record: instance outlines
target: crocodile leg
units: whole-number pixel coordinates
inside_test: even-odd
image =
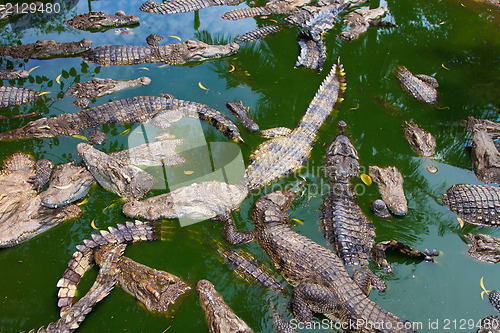
[[[245,244],[249,242],[254,240],[255,236],[253,232],[237,232],[236,230],[234,221],[232,217],[229,212],[227,212],[217,216],[214,218],[224,223],[223,230],[223,236],[225,240],[229,243],[233,245],[238,245]]]
[[[373,286],[380,291],[384,291],[386,288],[385,282],[381,278],[376,275],[368,268],[364,267],[355,271],[351,277],[363,292],[367,296],[369,296],[372,286]]]
[[[49,181],[53,166],[52,162],[46,159],[37,160],[34,166],[35,176],[30,177],[29,182],[33,184],[33,188],[38,191]]]
[[[299,321],[304,322],[311,322],[313,319],[313,311],[317,312],[330,313],[334,312],[335,308],[340,305],[336,296],[330,289],[322,285],[316,284],[304,283],[296,286],[292,295],[292,307],[295,318]]]

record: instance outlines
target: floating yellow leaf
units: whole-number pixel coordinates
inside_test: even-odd
[[[177,36],[172,35],[167,37],[170,37],[175,38],[179,40],[179,41],[183,41],[182,40],[181,38]]]
[[[226,72],[230,73],[233,72],[235,69],[236,68],[232,65],[231,64],[231,69]]]
[[[481,294],[481,298],[484,299],[484,295],[485,293],[488,294],[488,291],[482,291]]]
[[[209,90],[209,89],[203,86],[201,82],[198,83],[200,84],[198,84],[201,89],[205,90]]]
[[[194,173],[194,171],[184,171],[185,176],[186,175],[190,175]]]
[[[120,134],[124,135],[130,132],[131,130],[131,128],[127,128],[129,129],[126,129]]]
[[[42,96],[43,95],[51,93],[47,91],[45,91],[40,93],[39,92],[38,96]]]
[[[148,70],[149,72],[149,68],[145,67],[141,67],[138,69],[144,70]]]
[[[464,227],[464,223],[462,219],[458,217],[457,218],[457,219],[460,225],[460,228],[463,228]]]
[[[483,298],[483,294],[484,292],[488,294],[490,291],[485,288],[484,283],[484,277],[482,277],[480,281],[480,285],[483,290],[482,294],[481,295],[482,299]]]
[[[113,203],[104,208],[102,211],[103,212],[114,206],[116,203],[117,202],[113,202]]]
[[[34,67],[29,70],[28,69],[28,73],[30,73],[34,70],[40,67],[41,66],[36,66]]]
[[[300,220],[295,218],[292,218],[292,220],[300,224],[303,224],[303,221]]]
[[[466,7],[462,2],[461,5],[461,6]]]
[[[270,21],[277,23],[278,23],[277,20],[273,19],[270,19]]]
[[[80,139],[86,141],[88,140],[85,136],[79,135],[73,135],[72,137]]]
[[[444,21],[443,21],[438,24],[442,25],[446,22]]]
[[[91,227],[96,230],[98,230],[100,229],[96,227],[95,224],[95,219],[93,219],[91,223]]]
[[[87,198],[84,199],[84,200],[76,204],[79,206],[83,205],[88,202]]]
[[[364,174],[364,173],[360,175],[361,180],[362,180],[365,185],[370,186],[372,184],[372,180],[370,176],[366,174]]]
[[[445,66],[443,62],[442,66],[444,69],[449,70],[451,70]]]
[[[168,64],[164,64],[159,66],[158,67],[158,68],[162,68],[167,66],[171,66]]]
[[[56,81],[59,85],[60,83],[60,79],[62,75],[63,74],[61,74],[57,76]]]

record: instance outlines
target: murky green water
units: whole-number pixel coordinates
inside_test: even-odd
[[[398,255],[390,255],[388,259],[394,266],[392,272],[370,267],[386,281],[388,288],[384,293],[373,291],[370,298],[384,308],[403,318],[422,323],[421,332],[476,331],[468,326],[495,311],[480,295],[479,279],[483,276],[489,289],[500,289],[498,266],[477,262],[467,256],[467,246],[462,236],[470,232],[500,236],[500,230],[468,226],[460,229],[455,216],[436,200],[450,186],[457,183],[480,183],[473,174],[463,121],[470,115],[497,120],[500,102],[500,14],[497,8],[467,0],[373,2],[369,6],[387,5],[391,13],[385,19],[397,23],[396,28],[372,28],[356,42],[341,42],[336,36],[345,27],[340,24],[325,37],[329,57],[321,74],[294,66],[298,53],[297,30],[289,28],[259,43],[243,47],[236,56],[187,67],[160,67],[156,64],[106,68],[83,64],[81,58],[44,61],[15,62],[16,66],[30,68],[41,66],[32,73],[41,78],[33,82],[25,81],[23,86],[51,92],[43,103],[0,111],[5,116],[39,111],[48,116],[77,112],[72,97],[64,95],[77,76],[82,82],[93,77],[131,79],[146,75],[152,79],[151,85],[120,92],[96,101],[94,105],[137,95],[171,94],[178,98],[206,104],[229,115],[225,107],[226,100],[242,99],[261,129],[279,126],[295,127],[324,77],[339,56],[346,70],[348,86],[345,99],[322,128],[308,166],[299,173],[277,183],[281,185],[294,184],[301,178],[309,185],[309,190],[296,200],[289,212],[291,217],[305,222],[293,226],[295,230],[328,247],[320,230],[318,218],[323,193],[314,193],[325,151],[337,134],[335,124],[342,119],[349,124],[348,134],[360,155],[362,165],[366,170],[369,165],[396,165],[402,173],[410,212],[403,218],[378,219],[369,210],[370,203],[379,197],[376,187],[359,185],[359,204],[376,227],[377,240],[398,239],[417,249],[434,248],[442,251],[436,263],[417,262]],[[17,247],[0,250],[0,331],[4,333],[36,328],[58,319],[56,285],[77,245],[92,232],[91,221],[101,228],[125,222],[118,197],[95,185],[90,192],[81,217],[57,227]],[[250,285],[228,269],[211,245],[210,239],[222,241],[220,223],[205,221],[180,228],[178,221],[163,221],[163,241],[130,245],[125,254],[143,264],[178,275],[193,287],[199,279],[210,279],[232,309],[257,332],[272,332],[270,301],[289,320],[289,298],[278,296],[258,285]],[[69,41],[90,38],[95,46],[109,44],[145,45],[145,37],[152,33],[163,35],[168,43],[176,43],[175,35],[183,40],[198,37],[227,41],[270,20],[222,21],[219,16],[231,7],[215,7],[199,11],[199,26],[196,30],[194,13],[160,16],[137,11],[141,1],[90,2],[92,9],[113,12],[120,9],[140,17],[142,24],[128,35],[116,35],[113,30],[95,34],[76,31],[61,24],[63,20],[88,10],[89,2],[71,2],[69,12],[42,24],[25,17],[12,26],[2,23],[1,34],[4,44],[20,39],[24,44],[42,39]],[[108,297],[98,304],[81,326],[80,332],[206,332],[207,328],[196,292],[192,289],[167,316],[150,313],[134,299],[116,287]],[[80,139],[61,137],[47,140],[25,140],[0,144],[0,160],[17,151],[31,152],[36,158],[49,158],[57,164],[79,159],[75,148]],[[403,91],[393,73],[396,64],[406,65],[412,72],[434,75],[439,81],[439,106],[427,106],[417,101]],[[405,120],[413,120],[437,138],[437,155],[432,162],[440,171],[433,175],[424,170],[427,160],[417,157],[403,137],[401,126]],[[107,153],[127,148],[128,136],[122,133],[131,126],[118,124],[104,127],[109,139],[101,149]],[[234,215],[239,230],[252,230],[251,207],[258,196],[249,196]],[[246,164],[250,153],[263,139],[242,129],[246,144],[240,145]],[[30,119],[0,120],[1,132],[25,125]],[[204,124],[205,136],[208,142],[228,141],[218,131]],[[269,260],[255,242],[241,247],[269,265]],[[80,296],[90,287],[97,273],[95,268],[85,276],[79,289]],[[173,131],[181,138],[196,122],[182,120]],[[54,81],[62,73],[61,86]],[[199,89],[199,81],[210,90]],[[232,64],[236,69],[229,73]]]

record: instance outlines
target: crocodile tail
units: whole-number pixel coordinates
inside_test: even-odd
[[[267,15],[273,14],[275,11],[272,9],[268,7],[251,7],[247,8],[240,8],[221,14],[221,18],[225,20],[238,20],[256,16]]]
[[[260,27],[258,28],[250,31],[236,38],[235,42],[238,43],[246,43],[255,41],[276,33],[282,29],[282,26],[276,25],[271,25],[269,26]]]
[[[165,2],[158,4],[150,0],[142,5],[139,9],[141,11],[159,14],[172,14],[190,12],[209,7],[217,5],[217,3],[212,0],[177,0]]]
[[[91,267],[94,262],[93,250],[98,247],[113,244],[127,244],[142,241],[152,241],[160,238],[160,230],[159,225],[153,222],[145,222],[135,221],[135,223],[127,222],[125,225],[119,224],[115,227],[108,227],[108,230],[101,230],[99,234],[92,234],[90,239],[85,239],[82,244],[76,246],[77,250],[73,255],[73,259],[68,262],[68,267],[65,271],[62,277],[56,284],[59,289],[58,296],[58,305],[61,309],[60,312],[62,316],[71,308],[77,287],[83,274]]]

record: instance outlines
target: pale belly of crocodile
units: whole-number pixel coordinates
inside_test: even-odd
[[[387,326],[396,327],[405,322],[383,309],[367,298],[347,273],[340,259],[331,251],[323,247],[304,236],[294,232],[286,225],[276,225],[271,227],[267,227],[264,231],[258,232],[257,238],[260,245],[269,256],[274,264],[286,280],[294,287],[302,283],[314,283],[322,285],[330,289],[334,294],[341,306],[332,313],[325,314],[329,319],[344,321],[361,319],[366,322],[383,323]],[[393,329],[389,330],[381,330],[381,332],[412,332],[412,330],[404,330]]]
[[[105,46],[100,46],[87,52],[83,56],[85,60],[106,66],[111,65],[130,65],[148,63],[153,63],[161,61],[154,55],[154,49],[150,47],[125,45],[103,45]]]
[[[338,189],[332,183],[331,190],[325,198],[323,203],[321,221],[324,233],[329,242],[332,246],[334,251],[340,258],[346,266],[364,266],[368,265],[368,256],[374,244],[375,234],[373,226],[356,203],[353,197],[340,190],[340,185]]]

